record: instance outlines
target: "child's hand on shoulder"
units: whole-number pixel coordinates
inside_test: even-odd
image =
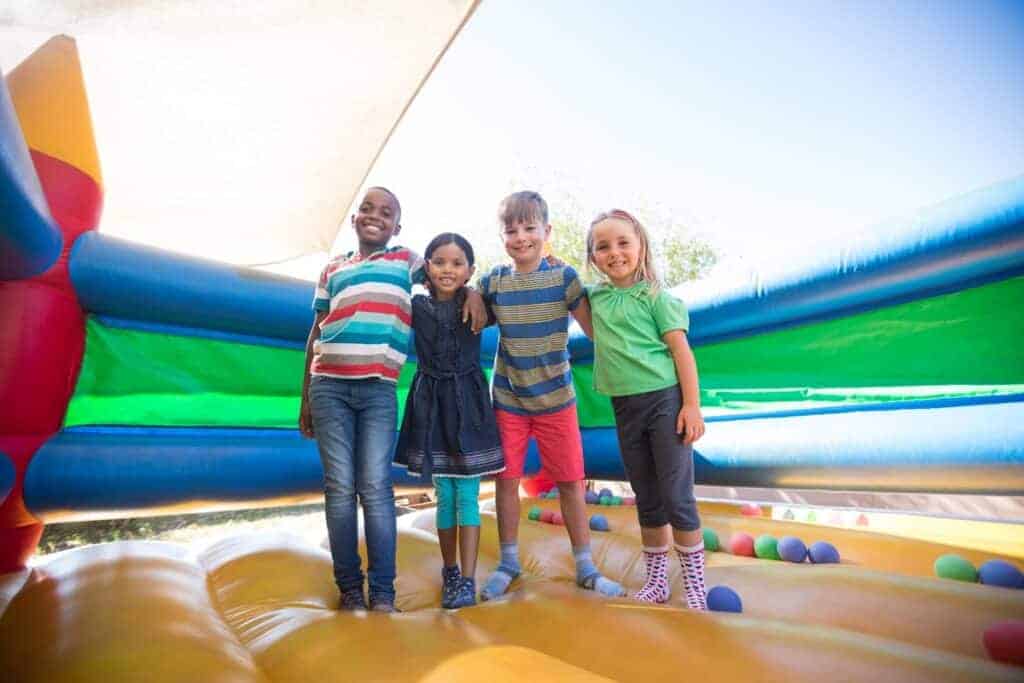
[[[677,418],[676,429],[677,433],[681,435],[684,443],[689,444],[693,443],[700,439],[705,433],[705,424],[699,407],[684,405],[679,412]]]
[[[469,322],[474,333],[479,333],[488,325],[488,317],[487,308],[482,296],[475,288],[470,287],[466,287],[466,297],[462,311],[462,319],[464,323]]]

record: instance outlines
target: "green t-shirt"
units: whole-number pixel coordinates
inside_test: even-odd
[[[595,390],[603,394],[614,396],[630,395],[663,389],[678,383],[674,360],[662,337],[665,333],[674,330],[688,331],[689,316],[683,303],[666,291],[661,290],[652,298],[647,283],[642,282],[627,288],[618,288],[609,284],[599,284],[588,291],[593,320],[595,355],[593,376]]]

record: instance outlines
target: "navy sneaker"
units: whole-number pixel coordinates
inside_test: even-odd
[[[381,597],[370,595],[369,610],[371,611],[385,613],[397,613],[402,611],[395,607],[395,606],[393,597]]]
[[[476,605],[476,588],[475,579],[468,577],[462,577],[458,585],[455,597],[450,608],[455,609],[472,606]]]
[[[344,611],[367,610],[367,605],[362,588],[353,588],[343,592],[340,600],[339,609]]]
[[[460,567],[456,566],[442,568],[442,579],[441,606],[445,609],[453,609],[455,600],[458,592],[461,580]]]

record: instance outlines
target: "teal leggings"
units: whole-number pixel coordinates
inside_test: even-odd
[[[458,526],[480,526],[480,518],[478,500],[481,477],[457,477],[433,476],[437,503],[436,525],[438,529],[448,529]]]

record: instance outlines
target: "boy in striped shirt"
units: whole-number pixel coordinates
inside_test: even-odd
[[[407,353],[410,334],[412,285],[423,280],[423,259],[405,247],[387,247],[391,237],[400,233],[400,205],[394,194],[382,187],[370,187],[352,220],[359,250],[331,259],[320,276],[313,302],[315,319],[308,338],[299,425],[302,434],[317,439],[325,479],[325,511],[335,579],[341,593],[341,609],[366,609],[358,545],[356,495],[362,504],[368,560],[369,608],[376,611],[394,612],[396,529],[391,463],[397,418],[396,383]],[[486,324],[486,311],[478,293],[468,296],[463,316],[471,315],[475,332]]]
[[[583,486],[583,455],[568,350],[568,329],[570,313],[590,337],[591,331],[590,307],[576,271],[566,264],[553,265],[544,258],[544,246],[551,232],[546,201],[536,192],[517,192],[504,199],[499,209],[504,245],[513,263],[497,267],[480,280],[479,289],[500,327],[500,341],[493,374],[493,401],[506,459],[506,470],[497,476],[496,505],[502,559],[481,590],[481,600],[502,596],[521,571],[518,556],[519,487],[529,437],[536,439],[543,467],[558,484],[561,509],[574,554],[577,585],[610,596],[624,595],[621,585],[602,575],[592,560]]]

